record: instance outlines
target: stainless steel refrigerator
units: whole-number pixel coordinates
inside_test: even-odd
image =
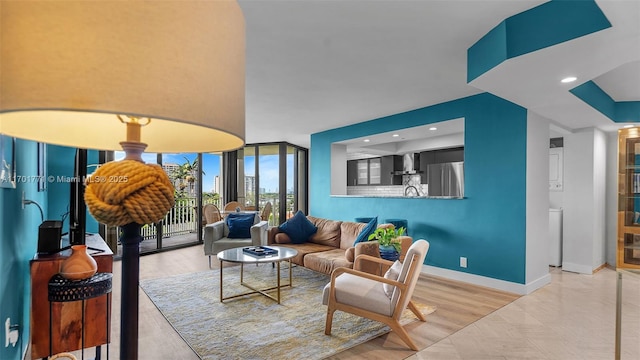
[[[430,164],[427,169],[428,183],[428,196],[464,197],[464,169],[463,162],[452,162],[450,163]]]

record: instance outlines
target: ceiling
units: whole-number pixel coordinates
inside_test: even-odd
[[[246,20],[246,143],[285,141],[305,147],[309,146],[310,134],[419,108],[487,91],[525,107],[552,121],[554,131],[566,132],[589,126],[596,126],[609,130],[620,127],[568,92],[573,85],[560,84],[559,79],[571,73],[581,82],[592,80],[616,101],[640,101],[640,1],[630,0],[596,1],[614,27],[606,30],[509,60],[507,66],[500,66],[467,84],[467,49],[502,20],[541,4],[546,1],[513,0],[484,1],[480,0],[420,1],[272,1],[239,0]]]

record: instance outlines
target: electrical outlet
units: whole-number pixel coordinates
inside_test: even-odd
[[[19,337],[19,325],[15,324],[11,324],[10,318],[7,318],[5,322],[5,347],[8,347],[10,343],[13,347],[15,347]]]
[[[465,268],[467,268],[467,258],[465,257],[460,257],[460,267]]]

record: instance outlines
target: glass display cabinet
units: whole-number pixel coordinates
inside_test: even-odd
[[[619,130],[618,159],[618,221],[617,244],[617,268],[640,269],[640,133],[638,128]]]

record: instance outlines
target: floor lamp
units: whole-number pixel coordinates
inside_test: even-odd
[[[214,0],[204,1],[41,1],[0,1],[0,32],[2,39],[0,50],[0,133],[24,139],[86,149],[119,150],[123,139],[128,158],[121,163],[141,162],[141,151],[156,152],[210,152],[237,149],[244,145],[245,121],[245,34],[243,13],[236,1]],[[125,180],[142,182],[139,170],[124,174],[127,167],[120,164],[110,169],[116,178],[96,178],[96,173],[87,181],[104,183],[99,191],[103,205],[98,217],[130,222],[123,226],[122,293],[120,359],[138,358],[138,301],[140,222],[160,215],[147,213],[132,200],[141,192],[157,186],[158,182],[145,183],[133,189],[113,191]],[[161,209],[173,201],[173,193],[157,198]]]

